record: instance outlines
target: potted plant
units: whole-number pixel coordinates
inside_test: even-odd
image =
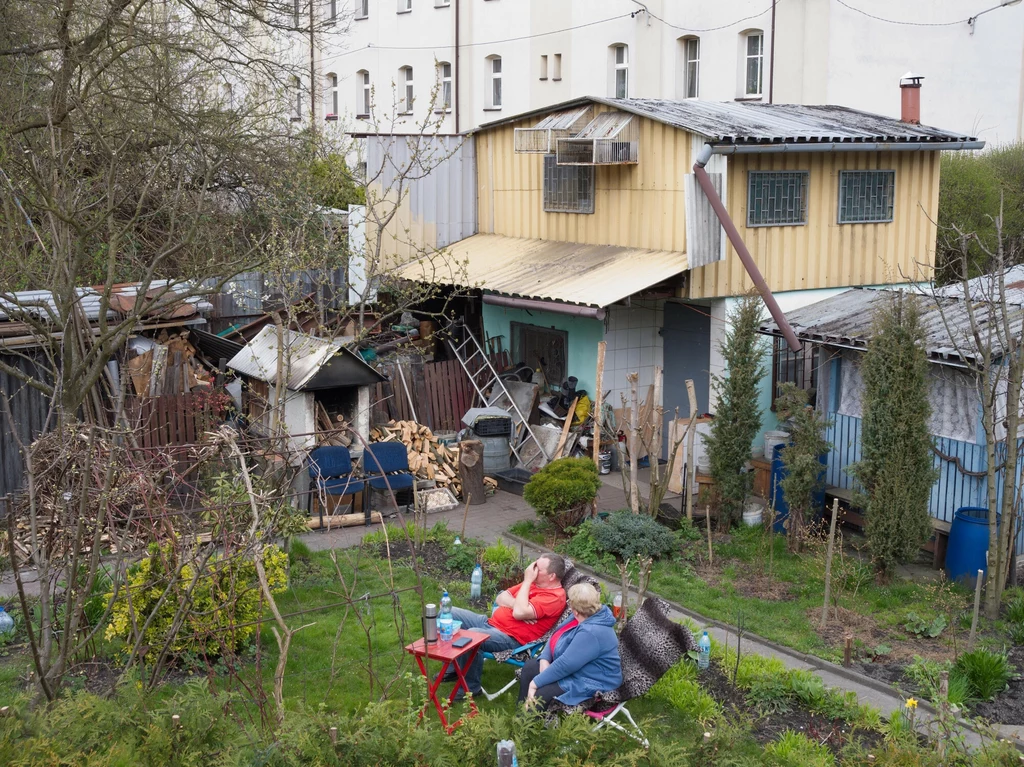
[[[550,463],[533,476],[524,488],[524,499],[537,511],[538,515],[548,520],[561,532],[577,526],[587,517],[601,483],[595,463],[587,458],[563,458]]]

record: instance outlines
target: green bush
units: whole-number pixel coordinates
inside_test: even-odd
[[[1024,623],[1024,597],[1018,596],[1008,601],[1006,607],[1006,619],[1012,623]]]
[[[696,665],[685,659],[671,668],[651,689],[650,695],[665,701],[674,707],[685,716],[696,721],[703,727],[707,727],[715,723],[722,716],[722,708],[713,698],[700,687],[696,680]]]
[[[552,462],[533,475],[524,488],[524,499],[540,514],[562,530],[580,523],[585,516],[589,506],[595,499],[601,484],[595,463],[588,458],[564,458]]]
[[[671,530],[645,515],[631,513],[628,509],[612,513],[606,520],[594,523],[591,528],[591,533],[599,550],[613,555],[624,562],[636,557],[648,557],[657,558],[672,551],[676,545],[676,536]]]
[[[970,652],[961,654],[954,666],[965,674],[970,684],[973,695],[983,700],[990,700],[1005,689],[1013,674],[1013,670],[1007,657],[1004,653],[998,653],[983,649],[977,649]]]
[[[815,741],[802,734],[787,729],[777,740],[765,746],[765,763],[774,767],[834,767],[835,760],[831,752],[826,746]]]
[[[147,556],[128,570],[127,584],[118,591],[105,634],[108,640],[119,639],[128,644],[133,644],[133,611],[138,625],[142,625],[152,613],[153,619],[143,633],[143,644],[159,649],[171,638],[170,651],[176,655],[188,653],[210,657],[220,656],[224,649],[237,650],[249,642],[257,630],[253,622],[259,618],[262,602],[255,564],[249,557],[211,557],[197,578],[193,564],[181,566],[179,577],[175,578],[177,558],[182,555],[171,543],[162,545],[150,544]],[[286,555],[276,546],[267,546],[263,562],[269,584],[274,592],[284,591],[286,583]],[[179,604],[190,602],[188,613],[176,636],[169,637]]]

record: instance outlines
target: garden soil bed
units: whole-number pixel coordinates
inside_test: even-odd
[[[699,673],[698,682],[722,707],[727,714],[750,722],[752,735],[758,743],[763,745],[778,739],[787,730],[798,732],[827,745],[836,755],[850,742],[852,727],[841,719],[831,720],[810,712],[798,705],[793,705],[788,711],[763,715],[747,702],[745,693],[734,686],[725,672],[715,663],[710,668]],[[873,748],[882,742],[882,733],[858,729],[856,739],[866,748]]]

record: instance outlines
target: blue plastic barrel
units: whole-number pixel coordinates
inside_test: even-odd
[[[986,555],[989,548],[989,509],[985,507],[962,507],[956,511],[951,525],[945,563],[948,579],[968,582],[974,584],[978,569],[987,572]],[[997,513],[997,528],[1001,517]]]
[[[786,533],[785,523],[788,518],[789,510],[783,491],[781,482],[787,475],[782,456],[787,445],[785,443],[774,446],[771,464],[771,477],[770,494],[776,513],[773,528],[774,532],[782,534]],[[824,509],[825,496],[824,482],[823,481],[819,491],[812,496],[812,507],[814,511],[814,519],[820,518]],[[822,479],[826,471],[828,454],[824,452],[819,459],[822,465],[821,475]],[[809,519],[804,521],[810,523],[813,519]]]

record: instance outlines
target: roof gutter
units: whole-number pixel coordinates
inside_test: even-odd
[[[699,153],[693,168],[694,173],[705,195],[710,202],[718,218],[743,265],[765,303],[771,315],[793,352],[799,352],[802,346],[794,331],[786,319],[752,257],[729,214],[706,172],[705,167],[714,152],[714,147],[706,144]]]
[[[483,294],[482,299],[483,303],[502,307],[536,311],[541,311],[599,320],[605,320],[606,310],[599,307],[585,306],[533,299],[529,299],[490,294]]]
[[[699,154],[697,162],[701,164],[700,158],[706,156],[702,165],[707,162],[712,154],[729,155],[740,154],[817,153],[828,153],[868,151],[874,152],[889,151],[897,152],[908,151],[977,150],[984,148],[986,142],[978,140],[963,140],[965,141],[859,142],[833,141],[829,142],[746,144],[706,144]]]

